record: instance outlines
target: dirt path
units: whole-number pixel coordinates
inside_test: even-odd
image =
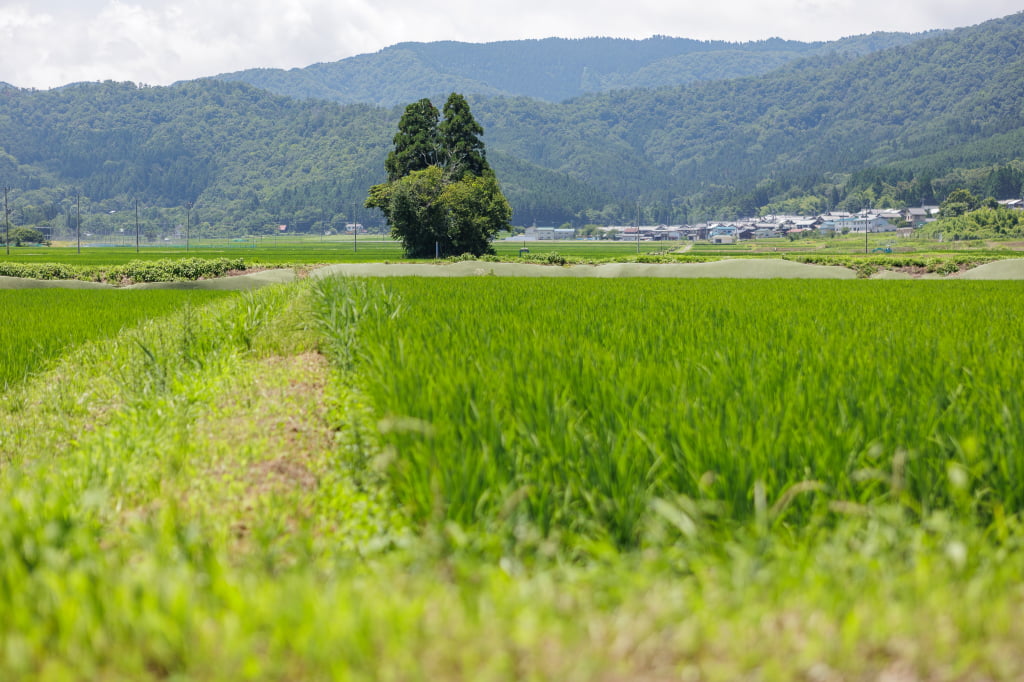
[[[329,265],[309,272],[315,278],[337,275],[375,277],[402,276],[445,277],[500,276],[513,277],[583,277],[606,278],[632,277],[675,278],[806,279],[856,279],[856,272],[844,267],[805,264],[781,259],[728,259],[704,263],[672,263],[666,264],[616,263],[564,266],[476,261],[437,264],[423,263],[357,263]],[[189,282],[166,282],[138,284],[121,289],[191,289],[246,290],[295,280],[296,275],[293,269],[274,269],[237,276]],[[972,280],[1024,280],[1024,258],[995,261],[946,278]],[[112,285],[71,280],[38,280],[0,276],[0,289],[50,288],[115,289]],[[908,278],[908,274],[882,271],[875,278]]]

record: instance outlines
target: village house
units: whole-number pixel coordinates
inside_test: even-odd
[[[714,241],[715,237],[722,236],[726,236],[735,238],[737,231],[737,227],[735,226],[718,223],[711,226],[709,230],[709,237]]]
[[[843,217],[826,220],[820,225],[819,230],[824,234],[864,233],[866,230],[868,233],[889,232],[896,230],[896,226],[892,223],[878,215],[870,214]]]
[[[905,209],[903,213],[904,220],[910,223],[915,229],[934,219],[938,216],[938,207],[924,206]]]
[[[679,229],[682,238],[690,241],[705,240],[709,238],[709,228],[705,223],[693,226],[684,226]]]
[[[524,239],[529,240],[554,240],[554,227],[542,227],[532,226],[526,228],[524,235]]]
[[[558,240],[570,240],[575,239],[576,233],[574,228],[539,227],[535,225],[526,228],[522,239],[529,241]]]
[[[681,236],[680,226],[658,225],[650,234],[652,239],[658,241],[663,241],[667,240],[672,241],[679,240]]]

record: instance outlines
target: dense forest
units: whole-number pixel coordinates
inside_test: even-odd
[[[613,89],[555,102],[524,96],[496,96],[465,90],[475,115],[484,128],[488,157],[514,210],[513,224],[620,224],[634,221],[676,223],[778,212],[812,213],[829,209],[934,204],[958,187],[996,198],[1020,197],[1024,175],[1024,12],[977,26],[922,36],[880,49],[834,49],[802,56],[763,74],[652,88]],[[380,225],[380,216],[361,207],[369,187],[384,180],[384,162],[402,108],[286,97],[240,82],[205,79],[164,87],[142,87],[129,83],[82,83],[47,91],[0,89],[0,182],[11,188],[11,222],[17,225],[67,225],[73,208],[108,226],[127,219],[137,199],[146,221],[182,222],[188,204],[188,220],[226,235],[268,232],[285,223],[293,232],[337,229],[348,220]],[[415,97],[437,96],[449,86],[436,82]],[[623,59],[622,74],[651,67]],[[443,54],[445,43],[430,48]]]

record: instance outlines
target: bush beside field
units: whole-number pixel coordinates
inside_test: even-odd
[[[99,266],[91,265],[76,265],[65,263],[22,263],[0,262],[0,276],[53,280],[77,280],[103,282],[120,285],[150,282],[189,281],[223,276],[229,272],[245,270],[246,264],[243,258],[182,258],[150,261],[136,260],[124,264]]]
[[[965,254],[959,255],[926,257],[922,256],[861,256],[839,255],[784,255],[782,258],[808,264],[848,267],[855,270],[860,277],[868,277],[882,270],[909,270],[922,273],[949,275],[1000,259],[994,256],[980,256]]]

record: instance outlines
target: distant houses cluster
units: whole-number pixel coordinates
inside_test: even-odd
[[[938,218],[939,206],[924,206],[897,210],[867,210],[856,213],[840,212],[829,212],[816,216],[772,215],[726,222],[710,222],[688,225],[607,226],[599,229],[619,240],[668,241],[691,240],[727,244],[745,240],[799,236],[811,233],[827,236],[838,234],[855,234],[891,232],[900,237],[912,237],[913,231]],[[576,231],[572,228],[561,228],[531,226],[515,239],[534,241],[575,239]],[[1004,207],[1024,210],[1024,200],[1012,199],[998,202]]]
[[[696,225],[666,226],[637,226],[605,228],[617,231],[617,239],[637,239],[638,230],[640,240],[698,240],[721,244],[727,244],[745,240],[800,236],[812,233],[822,235],[892,232],[902,236],[910,236],[915,229],[937,218],[939,209],[936,205],[913,209],[864,211],[858,213],[830,212],[815,216],[787,215],[771,215],[734,221],[701,223]]]

